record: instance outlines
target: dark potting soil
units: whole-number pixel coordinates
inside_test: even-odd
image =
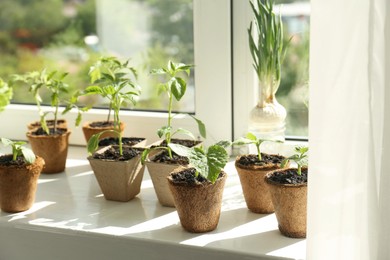
[[[199,184],[201,183],[205,183],[209,182],[207,179],[200,175],[200,173],[196,178],[195,175],[196,171],[195,168],[188,168],[178,172],[177,172],[171,175],[173,183],[185,183],[191,185]],[[222,173],[221,172],[218,178],[222,177]]]
[[[122,143],[123,145],[132,146],[139,143],[144,140],[144,138],[130,137],[123,137],[122,139]],[[108,137],[100,140],[98,145],[101,146],[118,145],[118,138],[114,137]]]
[[[279,183],[282,184],[302,184],[307,183],[307,177],[308,172],[306,167],[302,171],[301,175],[298,175],[296,169],[289,169],[281,171],[274,172],[270,178],[269,179],[273,182]]]
[[[47,126],[54,126],[54,120],[47,120],[46,122]],[[41,125],[41,123],[40,122],[36,122],[32,124],[31,125],[31,126],[36,127],[40,127]],[[57,125],[65,123],[65,120],[57,120]]]
[[[90,127],[102,128],[103,127],[112,127],[114,126],[114,122],[112,121],[94,121],[89,124]]]
[[[261,153],[262,160],[260,161],[258,158],[257,154],[251,154],[239,157],[238,163],[243,166],[251,166],[255,165],[258,166],[262,166],[272,164],[280,164],[285,158],[284,156],[280,155],[273,155],[269,154]]]
[[[164,150],[163,152],[155,156],[152,161],[155,162],[161,163],[174,164],[185,165],[189,164],[189,161],[187,157],[180,156],[175,153],[172,150],[172,158],[169,157],[169,155],[168,151]]]
[[[54,133],[54,128],[49,128],[49,131],[50,135],[61,135],[67,132],[67,129],[61,128],[57,128],[55,132]],[[31,133],[34,135],[41,136],[47,136],[48,134],[42,129],[44,128],[39,128],[35,131]]]
[[[135,157],[140,154],[141,154],[141,150],[129,147],[123,147],[123,155],[121,156],[119,151],[119,147],[110,147],[102,153],[95,153],[92,158],[98,159],[102,159],[120,161],[124,161],[129,160]]]
[[[195,146],[201,142],[201,141],[194,140],[180,139],[171,139],[171,143],[178,144],[185,146],[190,148]],[[159,145],[165,147],[167,146],[167,144],[165,140]]]
[[[0,165],[5,166],[22,166],[26,164],[26,163],[23,157],[19,156],[17,158],[14,162],[12,159],[12,155],[2,155],[4,156],[0,156]]]

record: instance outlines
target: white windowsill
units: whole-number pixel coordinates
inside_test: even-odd
[[[306,251],[306,240],[286,238],[279,233],[275,214],[265,215],[251,213],[246,207],[238,176],[231,161],[225,169],[228,174],[223,200],[222,211],[218,228],[212,232],[201,234],[192,234],[182,230],[176,211],[172,208],[160,206],[155,195],[152,183],[146,170],[140,193],[136,198],[126,203],[107,201],[103,196],[87,160],[85,147],[70,147],[66,171],[58,174],[41,174],[39,181],[35,203],[31,209],[25,212],[14,214],[0,212],[0,259],[120,259],[124,258],[131,259],[193,259],[203,257],[207,259],[279,259],[304,259]]]

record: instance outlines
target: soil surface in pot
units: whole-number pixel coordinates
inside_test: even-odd
[[[185,183],[190,185],[194,185],[206,183],[209,183],[209,181],[205,178],[199,174],[196,178],[195,175],[196,171],[195,168],[187,168],[189,169],[185,169],[179,172],[176,172],[171,175],[172,182],[177,183]],[[223,175],[222,171],[217,178],[221,178]]]
[[[189,163],[189,161],[187,157],[180,156],[175,153],[172,150],[172,158],[169,157],[169,155],[168,151],[164,150],[163,152],[158,154],[153,158],[152,162],[171,164],[188,165]]]
[[[89,124],[90,127],[95,128],[109,127],[113,127],[114,126],[114,122],[112,121],[94,121]]]
[[[54,125],[54,120],[47,120],[46,123],[48,127],[53,127]],[[39,122],[34,122],[36,123],[32,123],[31,126],[34,127],[40,127],[41,125],[41,123]],[[59,120],[57,120],[57,125],[64,124],[65,122],[65,120],[61,119]]]
[[[180,139],[172,139],[171,142],[175,144],[179,144],[190,148],[195,146],[201,142],[201,141],[194,140]],[[165,139],[161,144],[160,146],[168,147]]]
[[[296,169],[290,169],[284,170],[279,172],[279,171],[274,172],[269,178],[272,182],[283,184],[302,184],[307,183],[307,175],[308,173],[307,168],[304,168],[301,175],[298,175]]]
[[[122,144],[125,145],[132,146],[139,143],[144,140],[144,138],[130,137],[123,137],[122,140]],[[118,145],[118,138],[114,137],[108,137],[100,140],[98,145],[101,146]]]
[[[142,153],[141,149],[137,149],[129,147],[123,147],[123,155],[120,155],[119,151],[119,147],[110,147],[102,153],[95,153],[92,158],[99,159],[111,160],[120,161],[126,161],[131,159]]]
[[[273,155],[269,154],[261,153],[262,160],[259,160],[257,154],[251,154],[239,157],[238,163],[243,166],[252,166],[254,165],[259,166],[263,166],[271,164],[281,164],[281,163],[285,157],[281,155]]]
[[[22,166],[26,164],[26,163],[23,157],[19,155],[15,161],[11,160],[13,159],[13,156],[11,155],[2,155],[4,156],[0,156],[0,165],[3,166]]]
[[[49,135],[61,135],[67,132],[67,129],[61,128],[57,128],[55,132],[54,129],[55,128],[49,128],[49,133],[50,133]],[[48,134],[42,129],[44,128],[38,128],[37,130],[32,132],[33,135],[40,136],[47,136]]]

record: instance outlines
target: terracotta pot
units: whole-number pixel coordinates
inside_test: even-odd
[[[284,236],[295,238],[305,238],[306,236],[307,203],[307,183],[294,185],[295,184],[282,184],[274,182],[268,178],[274,173],[272,171],[265,176],[265,180],[270,192],[275,209],[275,214],[277,218],[279,230]],[[288,169],[278,170],[279,172],[284,171]]]
[[[42,169],[44,165],[44,160],[38,156],[33,164],[27,164],[22,167],[18,166],[4,166],[0,165],[0,206],[2,211],[12,213],[24,211],[30,209],[33,203],[34,203],[37,186],[37,182]]]
[[[247,155],[237,156],[235,163],[235,167],[238,173],[244,196],[247,206],[249,210],[255,213],[266,214],[273,213],[274,209],[269,191],[264,179],[264,176],[269,172],[276,169],[281,168],[276,164],[264,166],[259,166],[255,165],[249,166],[244,166],[238,163],[240,158]]]
[[[38,128],[42,126],[41,125],[40,121],[34,121],[36,122],[29,123],[27,126],[28,130],[33,130]],[[67,128],[67,121],[64,119],[58,119],[57,122],[57,127],[60,128]],[[53,127],[54,125],[54,120],[47,120],[46,123],[48,127]]]
[[[86,142],[88,142],[90,138],[94,135],[106,130],[114,130],[114,127],[112,126],[100,127],[91,127],[90,124],[94,122],[86,122],[82,127],[83,132],[85,137]],[[101,139],[108,137],[117,137],[117,135],[113,133],[105,133],[101,135],[100,138]],[[125,128],[125,124],[122,122],[121,121],[120,127],[122,136]]]
[[[141,163],[141,154],[127,161],[119,161],[95,159],[91,156],[87,157],[100,187],[104,195],[105,199],[116,201],[126,202],[134,198],[138,194],[140,193],[140,188],[142,181],[145,167]],[[98,153],[102,153],[110,147],[106,147],[98,151]]]
[[[69,138],[71,131],[67,129],[63,129],[67,131],[60,135],[33,135],[34,130],[28,132],[27,135],[29,141],[32,149],[35,154],[43,158],[45,162],[45,165],[42,171],[44,173],[57,173],[65,171],[69,142]]]
[[[213,185],[212,183],[192,185],[184,183],[174,183],[170,175],[168,178],[169,187],[172,193],[181,224],[184,229],[190,232],[197,233],[213,231],[217,226],[219,222],[224,187],[227,175],[224,171],[223,174]],[[181,168],[176,171],[182,170]]]

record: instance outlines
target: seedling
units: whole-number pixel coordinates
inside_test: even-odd
[[[175,115],[172,115],[172,109],[173,99],[180,101],[184,95],[186,91],[187,87],[187,82],[177,74],[184,73],[190,76],[190,70],[194,65],[188,65],[181,63],[176,63],[169,61],[166,68],[161,68],[152,70],[150,74],[159,75],[164,75],[168,80],[160,84],[158,92],[160,94],[164,92],[167,94],[169,100],[168,107],[168,112],[167,125],[160,128],[157,132],[158,136],[161,138],[164,136],[168,149],[167,148],[169,155],[172,159],[172,154],[169,145],[173,136],[177,134],[184,134],[191,137],[191,138],[195,139],[194,135],[189,131],[185,129],[181,128],[174,130],[172,128],[172,120]],[[204,124],[202,121],[191,115],[187,114],[195,120],[198,125],[199,132],[202,137],[206,139],[206,129]]]
[[[214,184],[218,178],[219,174],[224,167],[228,161],[229,157],[227,152],[225,149],[231,142],[220,142],[213,145],[206,149],[202,147],[193,147],[189,148],[185,146],[178,144],[171,143],[169,146],[175,153],[181,156],[184,156],[188,158],[191,166],[195,168],[196,172],[195,178],[200,175],[208,180]]]
[[[31,164],[35,162],[36,157],[32,150],[27,148],[24,146],[22,146],[26,144],[26,142],[20,141],[13,141],[9,139],[5,138],[1,138],[1,142],[5,147],[10,146],[12,147],[12,160],[15,161],[16,161],[18,157],[22,156],[27,163]]]
[[[253,144],[256,146],[258,159],[260,162],[262,159],[260,148],[261,144],[266,141],[280,142],[281,141],[273,140],[261,139],[257,138],[254,134],[249,132],[250,133],[247,133],[245,137],[242,137],[237,140],[236,139],[233,143],[233,145],[248,145]]]
[[[49,73],[45,69],[40,72],[35,71],[27,73],[23,75],[13,75],[13,82],[20,81],[24,83],[29,85],[29,92],[33,94],[39,112],[41,125],[42,129],[48,134],[50,134],[49,129],[46,122],[46,117],[49,113],[53,113],[54,117],[54,132],[56,132],[58,114],[59,106],[61,102],[61,98],[63,94],[68,93],[68,84],[64,83],[64,79],[69,73],[58,73],[57,71],[53,71]],[[51,106],[55,109],[52,111],[44,112],[41,107],[42,99],[40,93],[41,88],[46,88],[51,94]]]
[[[2,81],[4,80],[0,78],[0,112],[4,110],[6,106],[10,103],[10,100],[12,99],[13,93],[13,89],[7,84],[9,83]]]
[[[309,148],[307,147],[303,147],[297,146],[299,147],[295,147],[295,152],[297,153],[289,157],[282,161],[281,167],[284,168],[290,161],[294,161],[297,165],[297,174],[300,175],[302,174],[302,167],[307,167],[308,163],[308,157],[307,153]]]
[[[136,78],[137,74],[135,69],[129,66],[129,61],[121,63],[116,57],[103,57],[92,66],[89,73],[91,78],[91,82],[97,85],[87,87],[85,90],[83,95],[99,95],[109,100],[109,111],[107,121],[110,121],[111,111],[114,110],[114,130],[106,130],[94,135],[89,139],[87,147],[90,154],[91,154],[97,150],[100,137],[103,133],[112,132],[118,136],[119,146],[119,151],[120,155],[123,155],[122,135],[120,128],[120,123],[119,112],[123,104],[127,102],[134,104],[136,103],[136,98],[140,93],[140,87],[134,83],[132,77]]]

